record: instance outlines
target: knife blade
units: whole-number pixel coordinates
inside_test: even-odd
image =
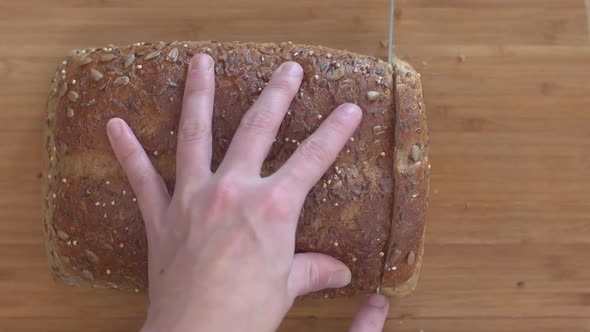
[[[389,22],[389,26],[388,47],[388,62],[391,63],[392,61],[393,46],[394,38],[394,0],[390,0],[390,5]]]

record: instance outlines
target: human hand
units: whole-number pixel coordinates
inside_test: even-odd
[[[154,168],[141,145],[122,119],[110,119],[107,128],[112,147],[136,195],[145,224],[148,243],[148,263],[150,304],[144,331],[271,331],[276,329],[297,296],[322,289],[343,287],[350,282],[350,270],[341,262],[329,256],[317,253],[294,253],[296,227],[301,208],[307,194],[333,162],[361,120],[361,110],[354,104],[344,104],[337,108],[276,173],[264,178],[260,175],[261,166],[303,77],[303,71],[298,64],[289,61],[280,67],[253,106],[244,116],[223,161],[215,173],[211,173],[212,139],[211,131],[215,81],[212,58],[206,55],[196,55],[189,65],[177,142],[175,192],[170,195],[164,182]],[[387,312],[387,300],[375,295],[381,306],[363,305],[350,331],[380,331]],[[374,329],[365,328],[371,321]]]

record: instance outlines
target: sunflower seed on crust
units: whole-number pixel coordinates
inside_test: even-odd
[[[124,85],[122,86],[129,84],[130,80],[131,79],[127,76],[122,76],[118,78],[114,81],[114,82],[115,85],[119,86]]]

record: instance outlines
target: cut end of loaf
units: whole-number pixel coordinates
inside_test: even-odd
[[[421,265],[424,246],[425,223],[429,183],[429,173],[430,167],[428,157],[429,138],[420,75],[407,63],[395,58],[393,64],[394,68],[396,109],[395,125],[394,174],[395,179],[394,204],[391,217],[392,221],[390,231],[387,254],[385,259],[381,284],[382,293],[389,296],[398,297],[409,295],[416,288]]]

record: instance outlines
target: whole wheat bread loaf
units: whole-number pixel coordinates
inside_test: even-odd
[[[105,130],[106,122],[113,117],[123,118],[131,127],[170,189],[174,191],[175,149],[187,65],[192,55],[203,52],[211,55],[215,61],[216,91],[214,111],[213,170],[219,165],[242,116],[254,102],[275,69],[287,60],[297,61],[304,69],[303,83],[286,116],[263,169],[264,176],[278,169],[304,139],[309,136],[335,107],[345,102],[357,103],[364,112],[362,123],[332,167],[308,195],[300,216],[296,239],[296,251],[322,252],[340,259],[352,269],[353,277],[349,287],[313,294],[331,297],[380,290],[391,296],[405,295],[414,289],[422,260],[429,171],[428,156],[428,134],[419,73],[398,59],[391,65],[376,58],[328,48],[287,43],[274,44],[198,42],[175,42],[171,43],[137,43],[124,47],[110,47],[75,51],[59,66],[51,82],[46,122],[44,158],[43,213],[47,251],[55,278],[70,285],[118,288],[142,292],[147,286],[147,245],[141,216],[132,190],[110,147]]]

